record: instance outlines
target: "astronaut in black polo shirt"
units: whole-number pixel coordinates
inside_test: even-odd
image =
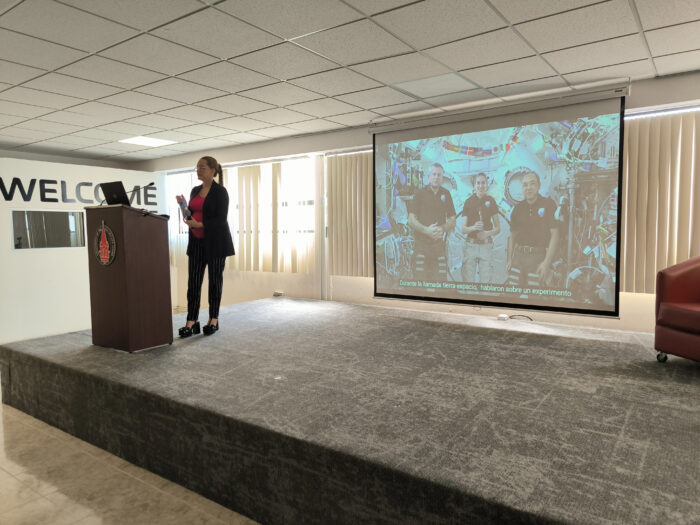
[[[466,282],[474,282],[477,268],[479,272],[479,283],[491,283],[493,250],[493,237],[500,232],[500,225],[497,205],[492,196],[486,194],[489,184],[487,176],[483,173],[478,173],[474,179],[475,192],[465,202],[462,213],[463,221],[462,231],[466,236],[462,269],[462,280]]]
[[[551,272],[553,260],[559,240],[559,231],[554,216],[556,205],[554,201],[539,194],[540,184],[539,176],[534,172],[527,172],[522,179],[522,185],[524,196],[524,200],[516,204],[511,214],[510,225],[511,234],[508,243],[508,257],[507,262],[508,284],[517,285],[523,288],[531,288],[545,285]]]
[[[408,225],[412,228],[415,240],[414,267],[414,278],[430,282],[442,282],[447,280],[446,271],[446,236],[454,228],[456,221],[456,215],[452,198],[449,192],[441,186],[445,169],[438,163],[434,163],[431,167],[428,177],[428,186],[417,191],[409,207]]]

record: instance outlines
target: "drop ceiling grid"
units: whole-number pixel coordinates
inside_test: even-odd
[[[148,0],[126,10],[110,0],[0,0],[0,145],[26,150],[51,148],[89,157],[152,158],[197,147],[210,148],[290,135],[364,125],[382,115],[395,118],[405,113],[442,111],[456,106],[620,77],[634,79],[680,72],[700,69],[700,1],[664,2],[663,10],[656,0],[590,0],[513,2],[504,0],[276,0],[260,3],[255,0]],[[136,134],[178,138],[183,142],[170,148],[134,152],[115,141]]]

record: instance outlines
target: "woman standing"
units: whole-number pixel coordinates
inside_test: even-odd
[[[187,250],[188,260],[188,289],[187,293],[188,309],[186,325],[179,330],[179,335],[183,338],[200,333],[200,326],[198,320],[201,296],[201,290],[205,268],[208,267],[209,290],[209,321],[203,328],[204,334],[211,335],[219,329],[218,316],[222,294],[224,265],[227,257],[235,254],[230,230],[227,219],[229,204],[229,197],[226,188],[214,180],[218,174],[221,183],[222,167],[213,157],[205,156],[198,161],[196,169],[198,179],[203,183],[192,189],[188,208],[193,215],[183,221],[190,227]],[[178,203],[185,202],[184,195],[176,196]]]

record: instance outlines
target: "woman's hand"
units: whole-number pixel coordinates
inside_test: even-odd
[[[192,218],[190,218],[184,220],[185,224],[186,224],[191,228],[201,228],[203,225],[197,221]]]

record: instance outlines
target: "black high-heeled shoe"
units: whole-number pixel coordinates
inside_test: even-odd
[[[216,325],[208,324],[203,327],[203,333],[206,335],[211,335],[216,332],[219,329],[218,320]]]
[[[180,338],[184,338],[189,337],[194,334],[200,334],[200,323],[195,321],[195,324],[190,327],[185,326],[179,329],[179,334]]]

